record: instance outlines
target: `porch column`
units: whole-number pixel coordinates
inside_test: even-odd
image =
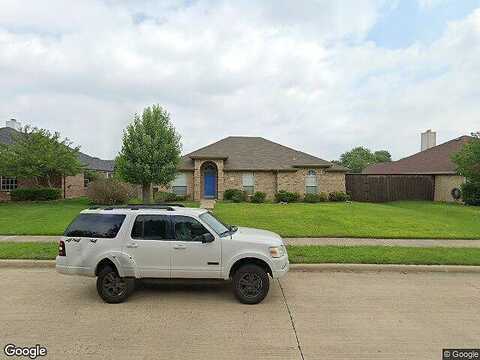
[[[195,160],[194,165],[193,186],[193,200],[197,201],[201,200],[201,173],[200,169],[201,165],[202,162],[199,160]]]

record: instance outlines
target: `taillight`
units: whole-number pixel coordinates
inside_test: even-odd
[[[60,241],[59,243],[59,247],[58,248],[59,252],[58,255],[61,256],[66,256],[65,243],[64,241]]]

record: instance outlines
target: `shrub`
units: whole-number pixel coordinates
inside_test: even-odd
[[[251,200],[252,203],[264,203],[266,198],[266,193],[257,191],[252,195]]]
[[[320,195],[318,194],[305,194],[303,201],[307,203],[316,203],[320,202]]]
[[[155,193],[154,198],[154,202],[158,203],[169,202],[177,201],[177,196],[175,193],[171,192],[161,191],[159,191]]]
[[[298,193],[288,192],[284,190],[280,190],[276,195],[275,193],[275,200],[278,202],[287,202],[285,203],[295,202],[299,200],[300,196]]]
[[[87,194],[88,198],[94,203],[100,205],[111,205],[126,204],[130,199],[134,197],[135,190],[133,186],[113,178],[102,178],[96,180],[88,185]]]
[[[224,191],[224,200],[230,200],[236,202],[241,202],[246,200],[246,194],[244,191],[237,189],[228,189]]]
[[[321,192],[318,194],[318,198],[319,202],[327,202],[328,200],[328,194],[325,192]]]
[[[467,182],[461,186],[462,198],[465,203],[465,204],[475,206],[480,206],[480,182]]]
[[[61,198],[61,189],[57,188],[19,188],[19,189],[12,190],[10,194],[13,201],[41,201],[56,200]]]
[[[335,192],[331,192],[328,196],[328,200],[334,202],[344,202],[351,199],[350,198],[349,195],[344,192],[339,191]]]
[[[231,198],[232,201],[236,203],[242,202],[246,200],[247,196],[246,193],[240,190],[234,192]]]

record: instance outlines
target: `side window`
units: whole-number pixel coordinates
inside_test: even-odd
[[[174,216],[173,220],[174,226],[175,239],[181,241],[201,241],[201,236],[209,232],[202,224],[195,219],[187,216]]]
[[[168,216],[162,215],[139,215],[136,219],[134,225],[132,229],[131,237],[135,239],[154,240],[164,240],[169,239],[169,220]]]
[[[115,238],[121,227],[125,219],[125,215],[109,214],[104,214],[82,213],[69,225],[63,236],[72,237],[83,237],[106,238]]]

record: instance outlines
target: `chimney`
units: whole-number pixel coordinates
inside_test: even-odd
[[[421,151],[424,151],[432,147],[436,146],[436,132],[434,132],[430,129],[421,134]]]
[[[6,127],[14,129],[18,131],[21,129],[21,123],[16,120],[17,119],[12,118],[12,119],[6,121]]]

